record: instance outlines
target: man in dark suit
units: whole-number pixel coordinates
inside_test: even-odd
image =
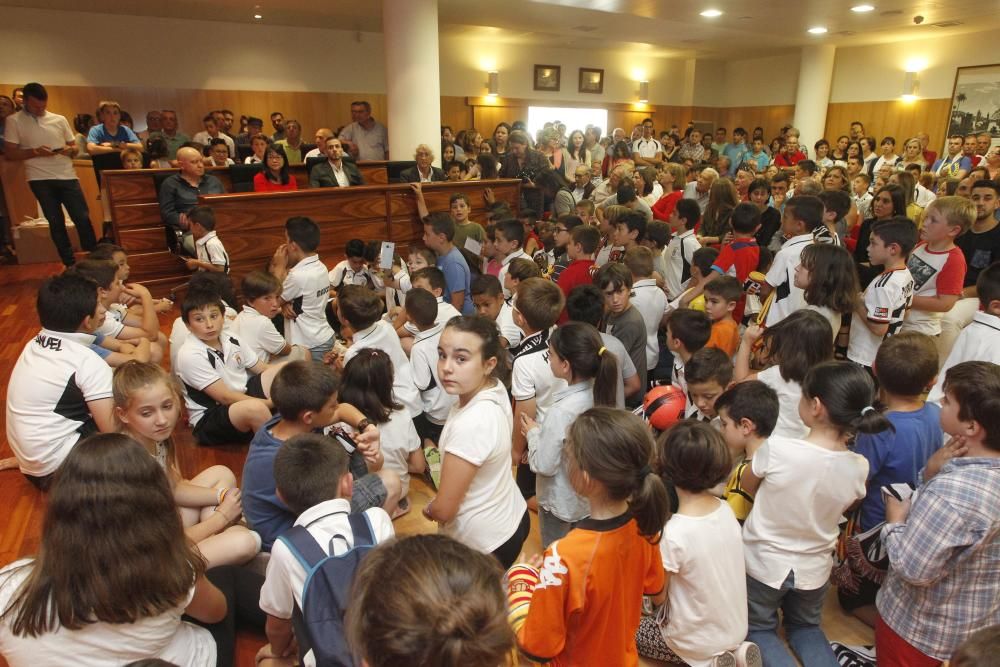
[[[418,145],[414,154],[414,158],[417,164],[400,172],[399,179],[401,183],[418,182],[442,182],[448,180],[443,170],[433,166],[432,162],[434,158],[434,154],[431,148],[425,144]]]
[[[327,140],[326,149],[327,161],[316,165],[311,170],[309,179],[310,187],[314,188],[321,187],[345,187],[353,185],[364,185],[364,179],[354,162],[344,158],[344,149],[339,139],[334,137]]]

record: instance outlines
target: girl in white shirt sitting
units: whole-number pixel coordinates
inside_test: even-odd
[[[242,515],[240,493],[234,473],[224,465],[211,466],[188,481],[183,478],[177,464],[172,432],[180,416],[183,401],[175,380],[157,364],[134,361],[125,364],[116,370],[113,381],[116,419],[122,432],[139,442],[164,470],[170,482],[176,504],[182,519],[186,537],[196,544],[209,569],[222,565],[240,565],[252,559],[260,550],[261,542],[257,534],[238,522]]]
[[[569,322],[553,331],[549,340],[549,367],[556,378],[564,380],[569,385],[554,394],[552,403],[546,407],[546,419],[541,426],[532,418],[522,413],[520,427],[527,439],[529,466],[538,475],[537,491],[543,548],[567,534],[574,523],[587,517],[590,512],[587,500],[575,492],[571,484],[566,459],[563,454],[566,431],[578,416],[595,405],[615,407],[618,375],[618,360],[604,346],[599,333],[592,325],[580,322]]]
[[[440,483],[437,496],[423,509],[425,517],[440,524],[442,532],[479,551],[493,554],[505,568],[514,563],[531,528],[527,506],[512,477],[512,412],[505,386],[493,376],[503,351],[496,323],[487,317],[478,315],[452,318],[443,330],[439,344],[438,372],[444,392],[459,397],[447,419],[439,444],[442,461]]]
[[[835,667],[839,664],[820,625],[822,608],[830,577],[840,520],[847,508],[865,497],[868,461],[847,448],[856,433],[878,433],[892,427],[886,418],[872,406],[877,396],[873,379],[865,369],[848,361],[828,361],[811,368],[804,378],[798,412],[810,432],[802,439],[772,435],[758,450],[742,478],[741,489],[755,497],[754,507],[744,526],[743,537],[746,563],[749,631],[747,639],[759,645],[765,664],[783,666],[796,664],[777,633],[779,607],[782,611],[785,637],[802,665]]]
[[[38,556],[13,563],[0,571],[0,652],[12,667],[43,665],[103,666],[153,658],[191,667],[216,666],[216,646],[208,631],[180,620],[183,613],[206,623],[217,623],[226,616],[227,604],[221,592],[205,579],[203,560],[186,538],[166,473],[138,442],[122,434],[98,434],[75,445],[57,473],[50,493]]]
[[[354,406],[369,420],[379,428],[380,434],[381,451],[384,457],[384,468],[398,474],[402,487],[399,503],[391,518],[399,517],[409,511],[407,496],[410,472],[422,472],[424,468],[420,439],[412,420],[405,408],[393,395],[394,372],[391,358],[385,351],[373,348],[363,348],[345,365],[338,397],[341,403]]]

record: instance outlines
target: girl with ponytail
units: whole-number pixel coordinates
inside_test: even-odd
[[[657,543],[668,515],[668,497],[661,478],[651,472],[652,436],[647,426],[636,415],[608,407],[594,407],[581,414],[567,430],[565,449],[572,487],[590,503],[590,517],[577,522],[565,537],[552,543],[538,561],[540,572],[527,565],[515,565],[508,573],[510,616],[522,652],[533,660],[560,665],[612,665],[630,667],[638,664],[635,637],[641,613],[640,597],[649,594],[656,605],[665,601],[664,572]]]
[[[542,426],[522,412],[520,427],[527,440],[529,466],[537,475],[537,491],[542,544],[543,548],[567,534],[573,524],[590,514],[588,502],[573,490],[563,449],[567,429],[579,415],[595,405],[615,407],[619,360],[604,347],[598,330],[588,323],[571,322],[556,329],[549,338],[549,366],[554,376],[569,385],[554,394],[552,403],[546,407],[546,419]]]
[[[873,406],[877,392],[870,374],[857,364],[841,361],[828,361],[812,367],[804,376],[798,413],[810,432],[802,439],[773,435],[755,454],[741,481],[743,490],[755,496],[754,507],[743,528],[749,614],[749,640],[759,645],[765,664],[793,664],[787,650],[777,634],[778,608],[783,609],[786,638],[802,664],[837,666],[837,661],[820,626],[823,602],[830,577],[839,521],[845,510],[865,497],[868,460],[848,449],[857,433],[875,434],[891,428],[889,421]]]

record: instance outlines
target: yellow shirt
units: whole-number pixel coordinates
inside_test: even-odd
[[[730,506],[741,525],[746,519],[753,506],[753,497],[748,494],[740,488],[742,476],[744,471],[750,463],[751,459],[744,459],[732,472],[726,485],[724,499]]]

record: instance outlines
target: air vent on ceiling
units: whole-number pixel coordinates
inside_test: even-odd
[[[838,31],[831,34],[838,36],[843,36],[847,37],[855,35],[857,33],[854,31],[848,30],[844,30],[842,31]]]
[[[904,12],[901,10],[888,10],[881,12],[882,17],[883,16],[891,16],[900,15]]]
[[[960,21],[945,21],[932,24],[934,27],[945,28],[953,27],[958,26],[964,23]]]
[[[579,25],[581,26],[576,26],[571,29],[582,32],[592,32],[598,30],[598,26]]]
[[[747,20],[752,20],[753,17],[751,16],[742,16],[738,17],[738,20],[744,21]]]

